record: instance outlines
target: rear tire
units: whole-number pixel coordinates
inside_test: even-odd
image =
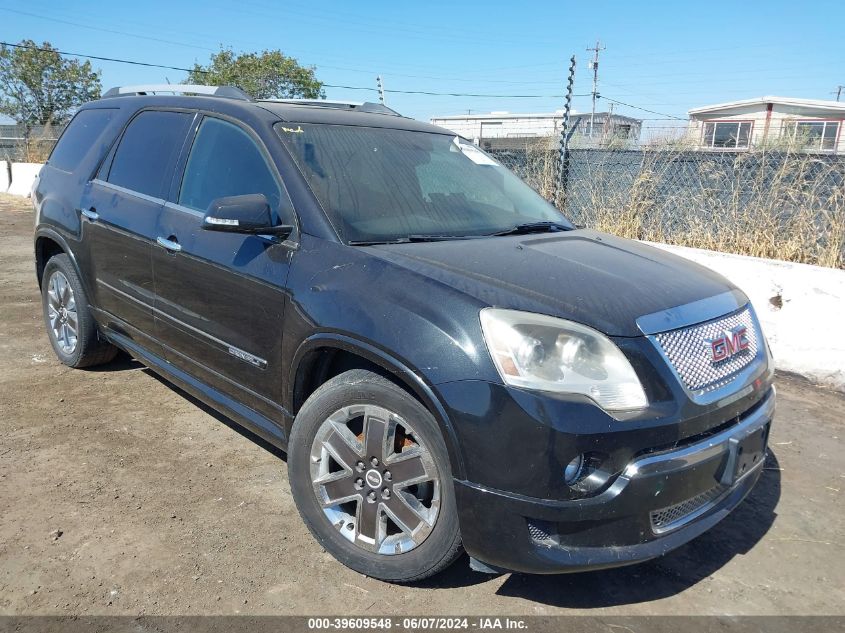
[[[405,583],[421,580],[445,570],[462,552],[452,477],[446,446],[436,421],[424,406],[397,385],[370,371],[352,369],[326,382],[310,396],[296,417],[288,448],[288,469],[292,494],[303,520],[319,543],[343,564],[363,574],[390,582]]]
[[[100,336],[96,323],[90,310],[87,296],[70,258],[63,253],[52,257],[45,266],[42,278],[42,303],[44,319],[49,339],[54,351],[61,362],[71,367],[78,368],[89,367],[109,362],[114,358],[118,350]]]

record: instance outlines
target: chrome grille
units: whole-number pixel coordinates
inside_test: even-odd
[[[757,355],[759,344],[754,318],[749,308],[746,307],[736,313],[701,324],[655,335],[654,338],[687,388],[693,391],[710,391],[727,383],[739,372],[751,364]],[[720,337],[727,331],[743,325],[747,328],[746,338],[748,342],[748,348],[721,361],[714,363],[711,359],[709,340]]]
[[[720,484],[704,492],[674,505],[650,512],[652,530],[656,533],[665,532],[681,526],[698,511],[710,505],[724,494],[728,487]]]

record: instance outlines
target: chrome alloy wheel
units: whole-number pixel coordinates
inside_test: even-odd
[[[310,467],[313,489],[318,501],[330,523],[349,541],[367,551],[389,555],[407,552],[418,546],[428,537],[435,525],[440,507],[440,478],[430,452],[415,434],[411,426],[396,414],[376,405],[351,405],[338,410],[322,423],[313,442],[310,455]]]
[[[62,272],[57,270],[50,277],[48,283],[48,293],[47,304],[49,325],[53,337],[64,354],[72,354],[76,348],[78,340],[78,319],[76,303],[73,291],[67,278]]]

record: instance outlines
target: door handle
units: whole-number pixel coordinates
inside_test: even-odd
[[[157,244],[161,246],[171,252],[176,253],[182,250],[181,245],[174,239],[170,239],[161,237],[157,237]]]
[[[81,209],[80,214],[92,222],[96,222],[99,218],[99,214],[96,211],[94,207],[87,209]]]

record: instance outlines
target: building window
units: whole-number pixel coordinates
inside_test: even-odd
[[[614,126],[614,137],[626,139],[631,138],[632,125],[628,124],[618,124]]]
[[[741,149],[749,147],[750,136],[753,123],[750,121],[711,121],[704,123],[704,129],[702,146],[707,147]]]
[[[795,121],[787,124],[786,129],[788,137],[796,139],[803,148],[815,150],[834,150],[836,147],[836,141],[838,137],[840,121]]]

